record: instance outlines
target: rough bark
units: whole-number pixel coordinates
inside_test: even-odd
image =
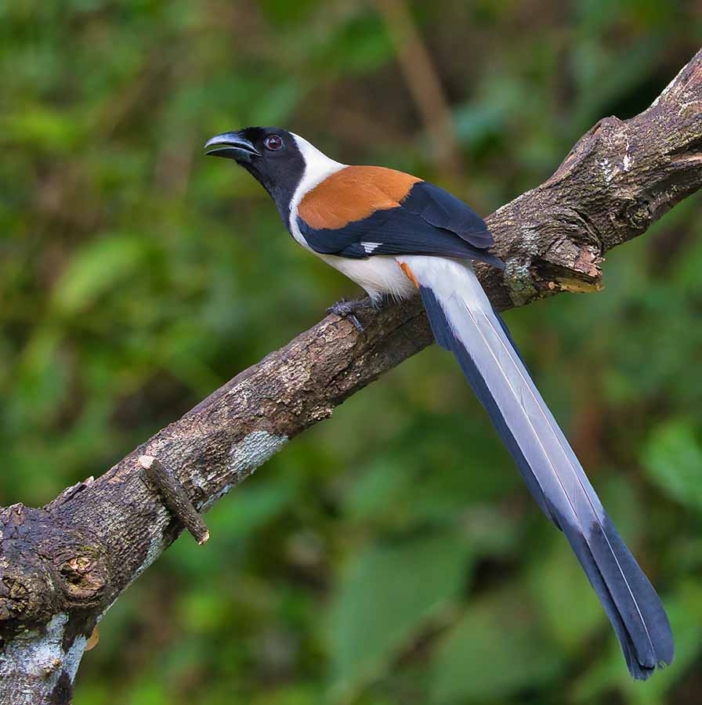
[[[431,342],[431,336],[418,300],[362,315],[366,335],[359,334],[350,322],[330,316],[225,385],[189,413],[154,436],[99,478],[69,488],[44,508],[32,509],[19,504],[0,510],[0,704],[9,705],[70,703],[77,668],[94,626],[124,590],[173,542],[183,527],[164,506],[163,495],[148,477],[140,456],[155,457],[177,477],[195,508],[202,513],[299,433],[329,416],[338,404]],[[493,302],[502,310],[563,291],[587,291],[600,289],[602,257],[610,249],[644,232],[657,218],[702,185],[702,50],[679,74],[649,109],[628,121],[606,117],[582,137],[550,180],[503,207],[487,219],[507,266],[505,273],[481,267],[480,277]]]

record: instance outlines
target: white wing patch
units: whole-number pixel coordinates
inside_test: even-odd
[[[381,246],[382,243],[374,242],[361,242],[361,245],[367,254],[372,254],[377,248]]]

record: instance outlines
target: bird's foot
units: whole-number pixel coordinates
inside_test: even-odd
[[[327,313],[336,315],[342,318],[347,318],[361,334],[365,334],[365,329],[359,320],[356,314],[362,310],[366,310],[370,308],[376,308],[375,304],[368,298],[357,300],[349,300],[343,298],[327,309]]]

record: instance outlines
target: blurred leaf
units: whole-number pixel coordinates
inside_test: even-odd
[[[268,91],[257,104],[257,111],[258,121],[262,124],[268,124],[275,125],[284,123],[287,118],[297,106],[303,96],[303,90],[301,85],[297,82],[288,81]]]
[[[381,460],[372,464],[370,469],[357,479],[351,489],[346,504],[348,517],[356,521],[372,518],[388,512],[388,507],[396,507],[398,499],[408,491],[408,485],[412,484],[412,479],[407,471],[400,462],[385,462]]]
[[[215,523],[229,539],[236,539],[243,538],[253,533],[281,511],[294,495],[294,484],[284,478],[279,478],[277,482],[268,482],[252,483],[244,487],[238,488],[232,500],[226,508],[220,511],[216,510],[217,519]]]
[[[533,602],[544,625],[554,642],[571,653],[585,653],[593,632],[609,624],[603,609],[580,565],[563,535],[559,533],[553,539],[547,550],[541,551],[539,559],[530,565],[529,586]]]
[[[622,94],[632,91],[643,82],[657,61],[663,46],[661,37],[654,35],[645,38],[615,56],[602,51],[601,41],[584,41],[576,51],[574,65],[580,90],[574,117],[574,123],[586,130],[610,103],[620,98]],[[578,50],[583,54],[578,56]]]
[[[251,705],[325,705],[325,699],[319,689],[313,686],[307,685],[301,685],[275,689],[271,692],[264,691],[257,694],[251,702]]]
[[[561,654],[541,631],[528,596],[519,590],[510,588],[475,602],[467,609],[463,617],[447,634],[437,650],[433,673],[432,701],[440,704],[507,697],[527,688],[535,688],[557,677],[562,664]]]
[[[644,449],[642,460],[649,476],[659,487],[671,497],[684,505],[702,511],[702,448],[689,421],[682,419],[678,419],[658,427],[651,435]]]
[[[456,516],[485,502],[496,500],[519,485],[519,479],[510,459],[486,419],[472,423],[459,415],[450,416],[443,414],[419,414],[397,437],[391,448],[374,461],[363,475],[355,477],[346,504],[349,518],[356,521],[373,520],[382,524],[411,525],[425,521],[437,524],[454,522]]]
[[[129,235],[113,235],[95,241],[84,246],[74,257],[64,271],[53,292],[53,302],[57,310],[67,314],[75,314],[83,311],[96,301],[99,297],[127,279],[135,273],[148,252],[148,246],[143,238],[139,238]]]
[[[388,34],[378,15],[371,10],[351,17],[345,22],[339,24],[335,33],[329,36],[326,42],[316,49],[318,62],[324,66],[325,71],[343,71],[352,74],[365,74],[380,66],[393,55],[393,47]]]
[[[277,23],[283,25],[297,23],[309,18],[311,12],[319,4],[320,0],[299,0],[296,2],[290,2],[287,0],[260,0],[260,5],[267,16]]]
[[[509,105],[502,105],[496,102],[486,102],[484,103],[471,103],[461,107],[454,111],[454,123],[457,135],[462,144],[474,145],[490,136],[500,133],[504,127],[504,123],[508,115]]]
[[[22,143],[30,147],[36,147],[56,152],[66,151],[76,146],[84,135],[82,127],[75,115],[60,111],[46,108],[37,108],[33,110],[11,114],[1,121],[0,142]]]
[[[67,364],[59,353],[61,335],[57,327],[38,327],[25,348],[17,381],[21,395],[16,405],[18,414],[41,414],[44,420],[48,420],[49,414],[57,408],[63,400],[68,381]]]
[[[337,693],[349,694],[369,680],[377,677],[401,648],[407,644],[423,625],[452,599],[458,596],[470,565],[470,548],[452,532],[440,532],[410,540],[372,546],[355,557],[347,568],[330,612],[330,632],[333,668],[333,682]]]

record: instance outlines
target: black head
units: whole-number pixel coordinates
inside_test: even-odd
[[[290,202],[305,172],[305,161],[295,135],[283,129],[268,127],[250,127],[238,131],[224,133],[210,139],[205,146],[207,155],[232,159],[251,173],[266,189],[273,198],[286,224],[288,220]]]

